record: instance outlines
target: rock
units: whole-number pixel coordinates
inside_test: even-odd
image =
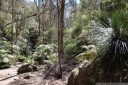
[[[25,79],[30,79],[32,77],[28,74],[23,77]]]
[[[24,64],[26,65],[22,65],[17,71],[19,75],[20,74],[27,72],[37,71],[37,69],[38,71],[37,66],[30,64]]]
[[[13,65],[21,65],[23,63],[21,62],[17,62]]]
[[[90,62],[86,60],[80,64],[79,69],[78,67],[74,73],[74,70],[71,74],[71,75],[68,80],[68,84],[66,85],[95,85],[95,83],[100,82],[106,82],[108,81],[104,78],[104,74],[100,64],[98,60],[98,62],[94,62],[90,63]]]
[[[3,69],[10,68],[11,65],[8,63],[4,62],[0,62],[0,69]]]
[[[72,70],[72,72],[71,76],[70,76],[68,81],[69,81],[68,85],[74,84],[72,85],[74,85],[75,80],[76,82],[76,77],[78,76],[79,72],[79,68],[76,68]]]
[[[71,75],[68,80],[68,85],[86,85],[84,84],[88,85],[92,85],[91,81],[87,80],[89,79],[84,80],[85,78],[89,78],[88,77],[87,73],[86,75],[84,75],[83,71],[83,66],[85,68],[91,63],[89,61],[85,60],[84,62],[80,64],[79,68],[77,68],[73,69]],[[84,76],[83,78],[83,74]]]
[[[89,64],[91,63],[87,60],[84,60],[79,66],[79,68],[85,67]]]
[[[94,20],[92,23],[92,25],[89,30],[89,34],[88,38],[90,42],[94,44],[100,46],[98,45],[103,46],[104,44],[105,42],[106,44],[106,40],[108,40],[111,36],[112,32],[113,34],[113,29],[111,28],[106,28],[101,25],[100,24],[95,22]]]
[[[43,64],[48,64],[52,65],[53,63],[51,61],[47,60],[43,60]]]
[[[86,60],[81,64],[80,64],[79,68],[74,69],[71,74],[68,80],[68,84],[66,85],[95,85],[95,83],[100,82],[128,82],[128,71],[125,71],[121,74],[123,75],[117,75],[116,73],[114,74],[109,74],[105,75],[105,72],[104,74],[103,69],[99,60],[96,60],[91,63]]]

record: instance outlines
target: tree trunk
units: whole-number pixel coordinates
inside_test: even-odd
[[[64,10],[65,4],[65,0],[61,0],[61,2],[60,11],[58,12],[60,12],[58,17],[59,19],[58,18],[59,22],[58,25],[59,23],[58,32],[58,56],[62,58],[64,58],[64,54],[63,43],[64,29]],[[60,16],[60,17],[59,18],[59,16]]]
[[[2,0],[0,0],[0,11],[2,11]]]
[[[57,1],[58,13],[58,55],[60,67],[60,79],[62,76],[61,63],[61,59],[64,58],[63,54],[64,56],[63,46],[63,42],[64,30],[63,32],[64,28],[64,12],[65,4],[65,0],[61,0],[60,7],[59,5],[59,1]]]
[[[16,35],[15,44],[17,44],[18,36],[18,30],[19,24],[18,23],[20,22],[16,21],[16,32],[15,37]],[[18,21],[18,13],[16,16],[16,17]]]
[[[38,23],[40,23],[38,24],[39,26],[38,26],[38,36],[41,37],[41,14],[39,14],[40,13],[40,9],[39,10],[38,3],[39,3],[39,0],[34,0],[35,4],[36,4],[36,8],[37,8],[37,18],[38,18]],[[41,40],[41,39],[40,40]],[[41,42],[41,41],[40,41]]]
[[[13,34],[14,24],[14,0],[12,0],[11,4],[12,2],[12,24],[11,37],[11,45],[12,43],[11,51],[13,54],[13,36],[14,38]]]

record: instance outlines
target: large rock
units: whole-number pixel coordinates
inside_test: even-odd
[[[88,39],[89,37],[90,42],[92,42],[94,44],[99,45],[97,46],[102,45],[100,46],[105,45],[102,43],[106,43],[106,39],[107,40],[110,38],[113,31],[113,29],[111,28],[106,28],[100,25],[94,21],[92,21],[92,25],[90,29],[89,30],[89,34],[90,32]]]
[[[113,82],[128,82],[128,68],[126,67],[122,73],[123,74],[119,75],[115,73],[116,74],[111,74],[111,73],[106,75],[103,70],[99,60],[97,60],[94,62],[90,63],[86,60],[81,64],[80,64],[79,68],[74,69],[71,74],[71,75],[68,80],[68,84],[66,85],[96,85],[94,84],[100,82],[104,83],[108,82],[106,83]]]
[[[17,71],[19,75],[20,74],[27,72],[37,71],[37,69],[38,71],[37,66],[30,64],[24,64],[26,65],[22,65]]]
[[[85,60],[84,62],[80,64],[79,68],[75,68],[72,72],[71,76],[69,77],[68,84],[66,85],[94,85],[97,81],[98,83],[100,79],[101,81],[102,75],[101,76],[102,72],[103,71],[99,68],[98,63],[96,67],[95,64],[88,62],[90,61]]]

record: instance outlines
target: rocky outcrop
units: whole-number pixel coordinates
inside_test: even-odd
[[[107,83],[112,82],[128,82],[128,68],[125,68],[121,75],[119,75],[115,73],[116,74],[113,74],[109,73],[111,74],[106,74],[103,70],[99,60],[97,60],[91,63],[88,61],[86,60],[82,63],[81,63],[79,67],[74,69],[71,74],[68,80],[68,84],[66,85],[95,85],[95,83],[102,82],[100,83],[106,82],[104,83],[109,82]]]
[[[68,80],[68,84],[66,85],[94,85],[95,83],[100,81],[101,79],[102,81],[102,73],[103,75],[102,69],[101,71],[99,64],[98,66],[98,62],[97,64],[91,63],[89,61],[85,60],[84,62],[80,64],[79,68],[75,68],[72,72],[72,73]]]
[[[92,25],[89,30],[89,37],[88,37],[91,43],[92,41],[92,44],[99,45],[105,45],[102,43],[106,43],[106,39],[107,40],[110,38],[113,31],[112,28],[106,28],[99,24],[94,21],[92,21]]]

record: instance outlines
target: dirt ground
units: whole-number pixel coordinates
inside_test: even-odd
[[[0,70],[0,85],[66,85],[68,81],[68,77],[69,77],[71,72],[65,72],[64,70],[62,78],[57,80],[56,80],[52,77],[51,77],[47,79],[43,79],[45,73],[43,73],[47,71],[44,71],[45,65],[39,66],[39,70],[34,72],[22,73],[24,74],[17,75],[17,69],[22,65],[17,65],[15,66],[10,67],[12,68],[4,69]],[[70,68],[69,66],[68,68]]]

